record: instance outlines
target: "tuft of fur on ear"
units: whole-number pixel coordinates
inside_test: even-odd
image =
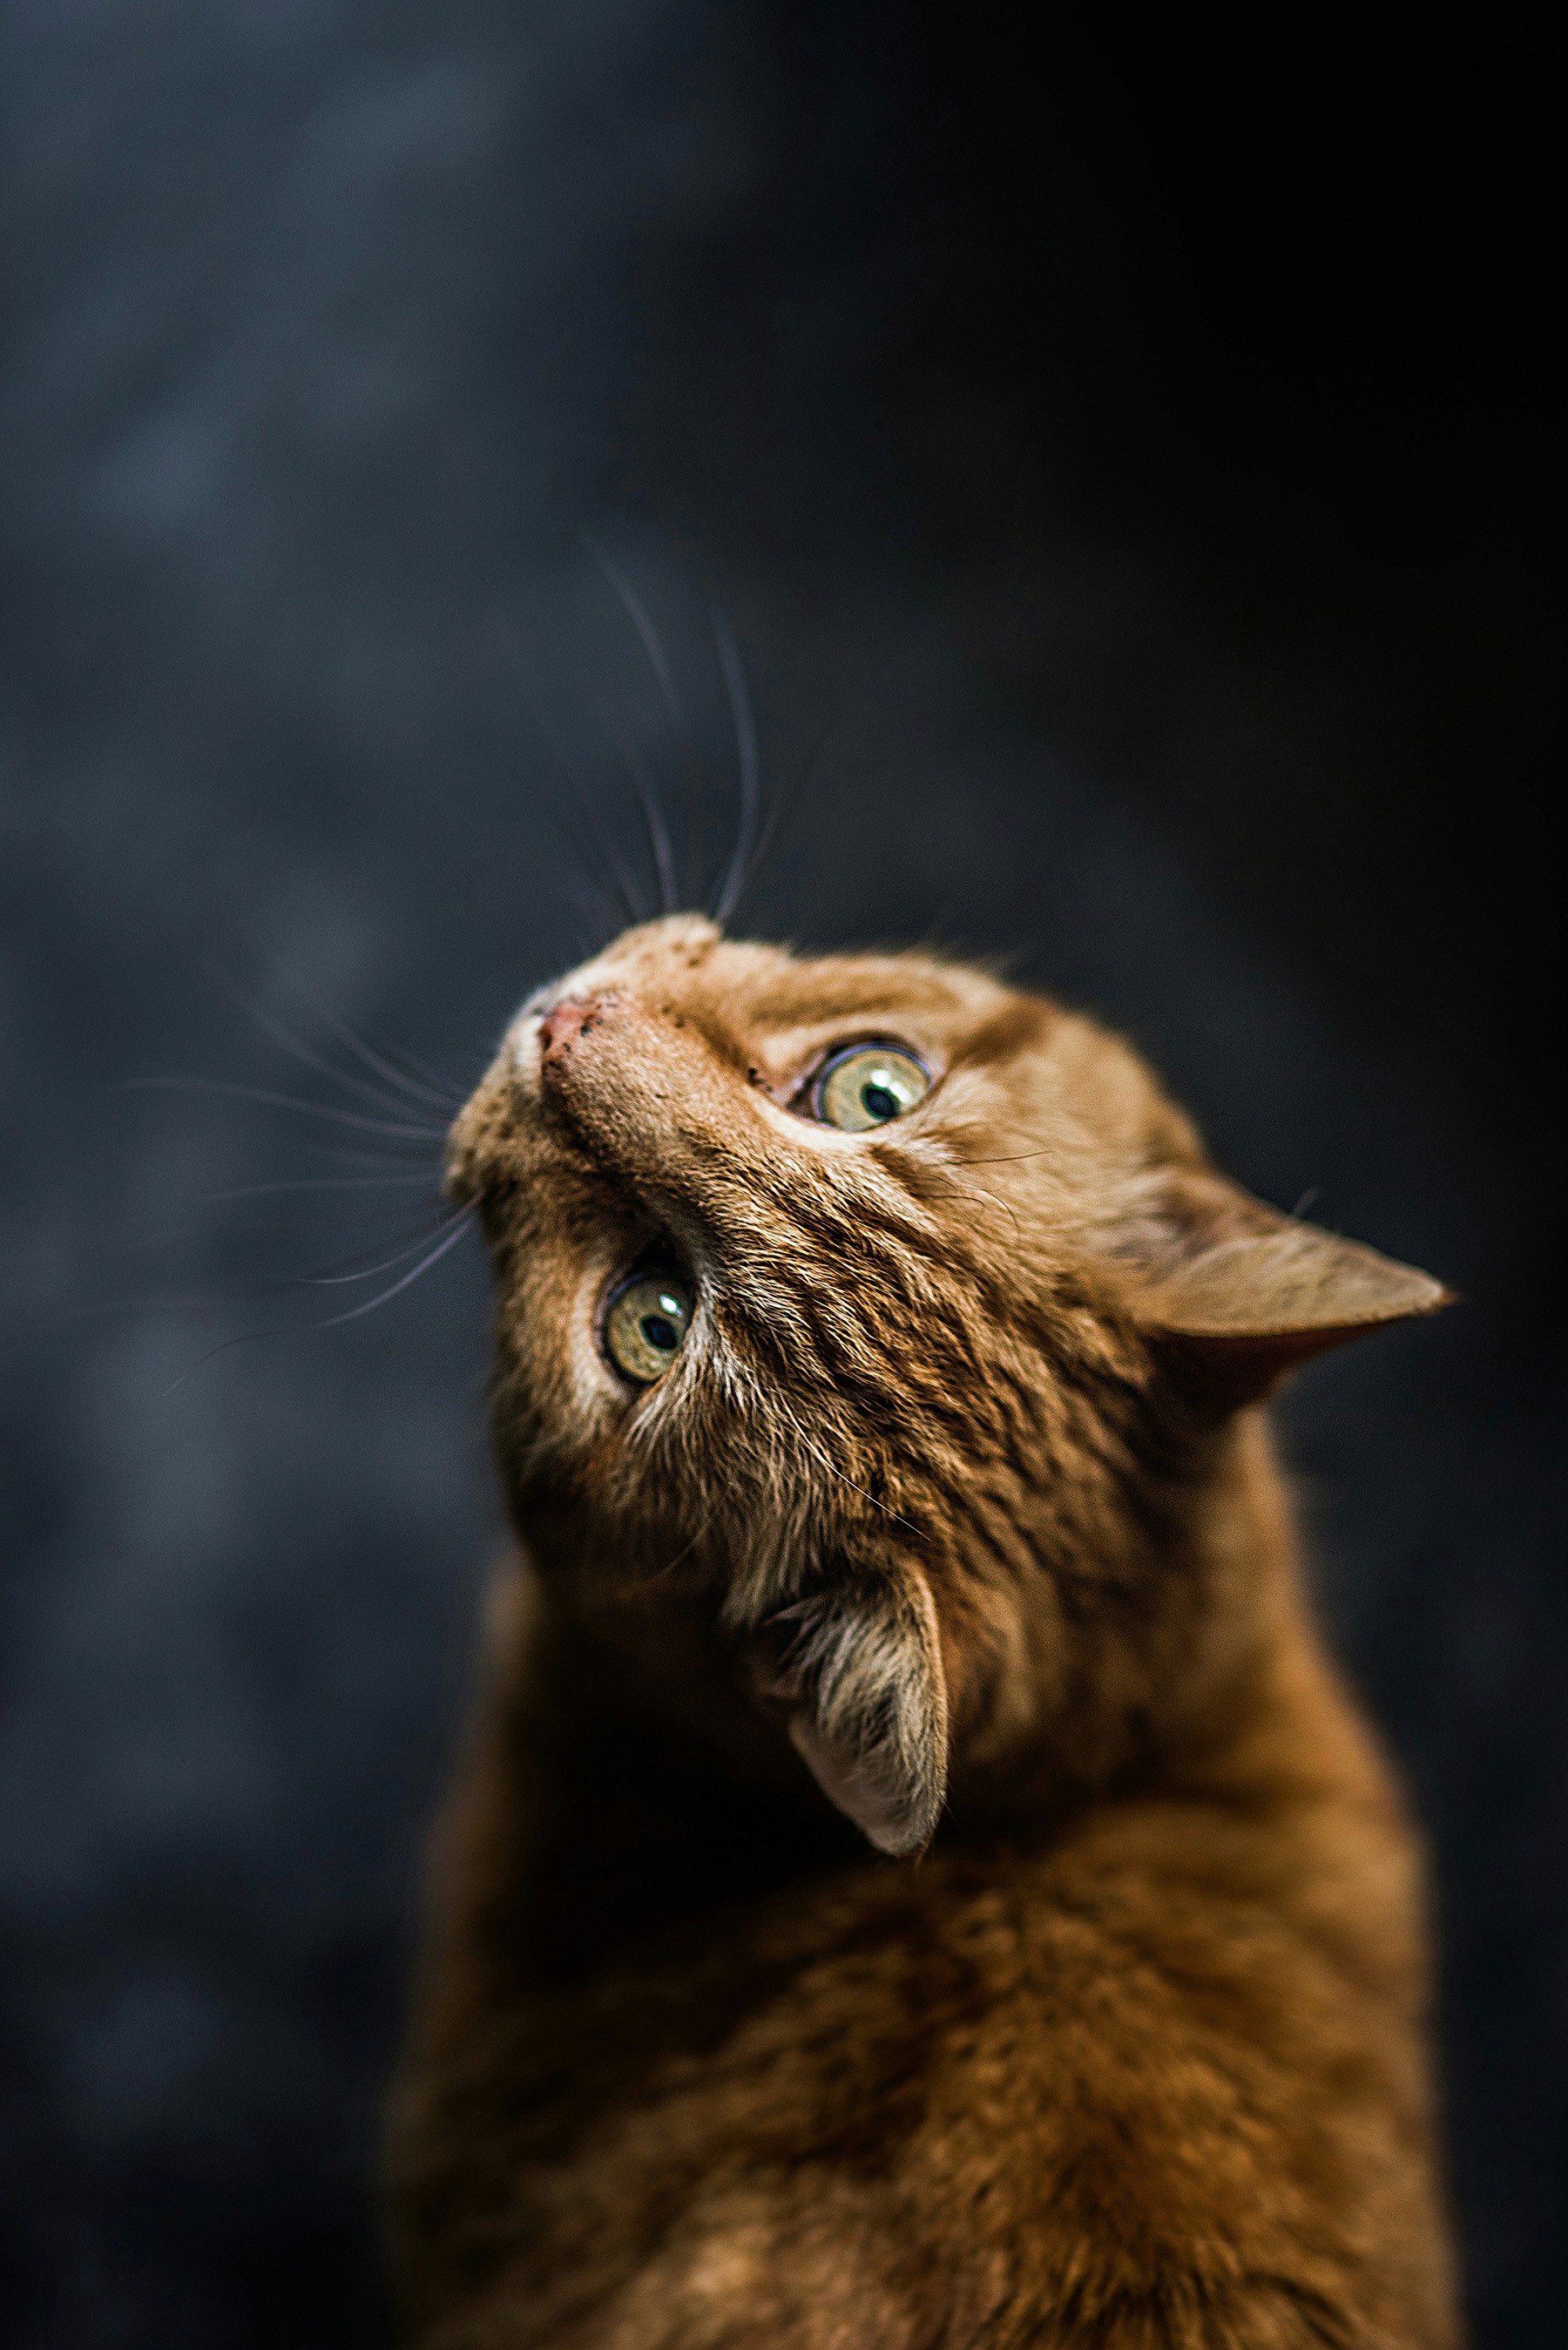
[[[1199,1170],[1179,1170],[1163,1176],[1147,1209],[1129,1228],[1117,1253],[1137,1268],[1131,1303],[1137,1324],[1164,1341],[1174,1358],[1196,1372],[1217,1400],[1231,1408],[1262,1399],[1296,1363],[1392,1321],[1431,1313],[1451,1301],[1453,1293],[1426,1273],[1268,1207],[1223,1178]]]
[[[934,1604],[925,1575],[907,1564],[877,1577],[859,1577],[793,1604],[771,1617],[766,1632],[774,1658],[763,1694],[784,1708],[790,1738],[824,1792],[881,1852],[901,1856],[921,1852],[933,1835],[945,1797],[948,1755],[948,1701]]]

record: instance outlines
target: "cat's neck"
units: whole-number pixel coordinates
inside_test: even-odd
[[[1167,1798],[1260,1803],[1322,1791],[1362,1800],[1386,1784],[1385,1766],[1326,1654],[1308,1596],[1297,1532],[1265,1413],[1252,1409],[1231,1420],[1203,1451],[1201,1471],[1158,1509],[1163,1553],[1142,1587],[1177,1594],[1168,1622],[1118,1630],[1111,1609],[1098,1673],[1027,1725],[994,1756],[955,1754],[948,1815],[957,1833],[1052,1832],[1054,1826],[1099,1802]],[[1048,1679],[1050,1625],[1039,1627],[1036,1679]]]
[[[1045,1838],[1094,1803],[1166,1795],[1227,1801],[1272,1799],[1295,1788],[1364,1789],[1380,1783],[1380,1766],[1324,1656],[1304,1599],[1294,1529],[1262,1414],[1250,1413],[1227,1432],[1174,1525],[1172,1565],[1193,1593],[1193,1617],[1138,1684],[1128,1664],[1122,1690],[1080,1692],[1066,1721],[1016,1706],[1013,1735],[977,1760],[966,1752],[959,1721],[942,1839]],[[525,1706],[532,1769],[549,1773],[572,1842],[597,1852],[610,1875],[636,1851],[670,1891],[690,1874],[675,1858],[684,1854],[711,1892],[761,1883],[865,1851],[855,1831],[830,1811],[777,1726],[753,1705],[735,1638],[716,1627],[711,1602],[695,1596],[611,1624],[586,1622],[549,1596],[548,1585],[535,1596]]]

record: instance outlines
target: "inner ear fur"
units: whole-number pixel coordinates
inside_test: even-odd
[[[874,1576],[857,1575],[783,1609],[769,1620],[763,1696],[783,1710],[792,1742],[825,1794],[879,1850],[905,1856],[924,1850],[935,1831],[945,1796],[948,1760],[948,1699],[935,1609],[929,1584],[918,1567],[903,1563]]]
[[[1453,1294],[1433,1276],[1371,1249],[1281,1213],[1210,1170],[1179,1170],[1161,1177],[1146,1211],[1134,1219],[1119,1253],[1136,1274],[1130,1299],[1136,1321],[1222,1404],[1231,1408],[1261,1399],[1297,1364],[1366,1331],[1436,1310],[1450,1301]]]

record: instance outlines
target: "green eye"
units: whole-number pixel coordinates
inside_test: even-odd
[[[640,1385],[653,1384],[664,1374],[679,1351],[691,1324],[694,1302],[691,1287],[678,1276],[663,1274],[634,1277],[613,1295],[604,1321],[603,1344],[610,1361],[628,1378]]]
[[[830,1059],[817,1079],[813,1097],[815,1114],[825,1123],[848,1132],[861,1132],[884,1125],[911,1110],[930,1091],[930,1078],[914,1055],[898,1047],[864,1045],[847,1047]]]

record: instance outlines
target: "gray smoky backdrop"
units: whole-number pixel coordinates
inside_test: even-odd
[[[681,899],[719,886],[754,743],[767,825],[736,923],[810,944],[929,938],[993,956],[1130,1031],[1257,1192],[1442,1273],[1466,1303],[1311,1368],[1283,1411],[1337,1641],[1407,1772],[1436,1846],[1452,2169],[1479,2339],[1523,2350],[1557,2337],[1568,2104],[1568,1608],[1563,1559],[1558,853],[1549,847],[1560,611],[1539,255],[1551,78],[1521,11],[1407,27],[1373,13],[1203,26],[1181,16],[863,0],[7,0],[0,74],[6,169],[0,1023],[5,1107],[0,1777],[0,2332],[18,2347],[371,2345],[389,2338],[374,2146],[410,1953],[420,1842],[465,1697],[476,1589],[499,1529],[482,1432],[486,1281],[435,1193],[441,1128],[523,994],[655,897],[645,797],[667,810]]]

